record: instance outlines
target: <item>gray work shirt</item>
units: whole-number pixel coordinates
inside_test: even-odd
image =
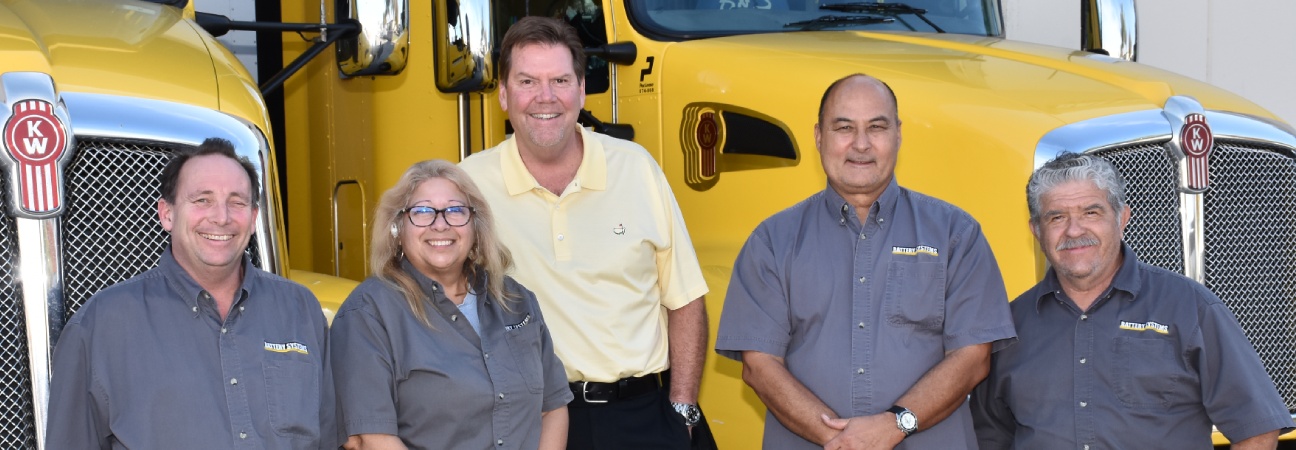
[[[542,412],[565,406],[572,398],[562,364],[553,353],[552,343],[534,295],[509,277],[505,281],[505,292],[517,295],[508,312],[477,283],[479,317],[483,332],[479,336],[437,284],[404,261],[402,265],[430,299],[427,310],[432,330],[419,321],[394,285],[372,276],[354,290],[339,310],[333,322],[331,360],[337,383],[343,435],[384,434],[397,435],[411,449],[489,448],[534,449],[539,445]]]
[[[973,408],[978,438],[983,449],[1135,449],[1139,448],[1210,449],[1212,421],[1233,442],[1278,429],[1290,429],[1294,423],[1249,341],[1226,306],[1204,286],[1175,273],[1140,262],[1130,247],[1123,247],[1124,260],[1111,285],[1084,313],[1065,295],[1052,269],[1042,281],[1016,299],[1011,306],[1020,342],[994,355],[990,375],[974,392]]]
[[[740,360],[742,351],[753,350],[784,358],[789,372],[842,418],[876,414],[889,408],[949,352],[966,346],[994,342],[998,347],[1010,343],[1014,335],[1004,285],[996,261],[975,219],[951,204],[898,186],[894,180],[871,207],[866,223],[860,224],[854,209],[831,187],[762,222],[751,235],[735,263],[716,342],[717,353]],[[934,425],[919,422],[923,430],[905,439],[897,448],[924,449],[930,448],[953,449],[976,448],[969,409],[964,403],[947,419]],[[774,449],[820,448],[789,431],[771,415],[767,414],[763,447]]]
[[[59,449],[335,449],[339,444],[335,439],[333,385],[325,363],[327,327],[319,302],[305,287],[254,267],[245,256],[243,284],[227,317],[222,323],[213,299],[176,263],[169,249],[163,253],[156,268],[97,293],[68,321],[55,348],[46,448]]]

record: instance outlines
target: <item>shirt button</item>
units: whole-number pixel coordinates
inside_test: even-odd
[[[884,218],[879,217],[877,221],[879,222],[877,223],[882,223],[884,222]]]
[[[245,307],[244,306],[240,306],[239,309],[240,313],[241,312],[245,310]]]
[[[857,370],[857,374],[863,374],[865,373],[865,369],[864,368],[860,368],[858,369]]]
[[[865,283],[866,281],[866,277],[860,277],[859,280],[861,283]]]
[[[227,332],[227,328],[222,327],[221,329],[221,333],[224,334],[228,333]]]
[[[1080,407],[1085,408],[1083,407],[1087,407],[1087,402],[1083,402],[1083,401],[1079,403]]]
[[[498,440],[497,441],[497,446],[501,446],[505,443],[504,442],[502,439],[500,439]]]
[[[845,219],[843,217],[841,220],[840,218],[840,223],[843,224],[845,223]]]
[[[563,241],[565,237],[563,234],[558,234],[557,236],[557,240],[559,241]]]
[[[1082,321],[1087,320],[1088,317],[1087,314],[1082,314],[1080,317],[1080,318]]]
[[[1082,358],[1078,361],[1082,364],[1085,364],[1086,362],[1086,358]]]
[[[453,323],[453,321],[457,321],[457,313],[456,315],[452,315],[451,319]]]
[[[1083,449],[1085,450],[1089,450],[1090,448],[1091,447],[1087,444],[1083,446]]]
[[[434,291],[438,291],[438,287],[436,286],[432,286],[432,290]]]
[[[237,379],[235,378],[231,378],[230,380],[230,384],[233,385],[237,385],[238,383]]]
[[[198,309],[195,305],[195,307],[192,307],[192,311],[196,313],[197,311],[198,313]]]
[[[503,399],[505,398],[505,394],[503,393],[499,393],[498,396],[498,398]]]
[[[862,329],[866,327],[866,324],[864,322],[860,322],[857,327]]]
[[[860,234],[859,238],[862,240],[866,239],[866,235],[864,234]]]
[[[240,432],[239,435],[240,439],[246,439],[247,437],[247,433],[245,432]]]
[[[485,353],[484,356],[487,360],[488,359],[490,358],[490,354],[489,353]]]

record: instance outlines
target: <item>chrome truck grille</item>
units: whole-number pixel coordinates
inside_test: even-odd
[[[65,315],[70,318],[95,292],[154,267],[169,240],[157,219],[158,177],[173,151],[155,146],[82,140],[78,144],[74,161],[70,164],[67,176],[68,209],[63,221],[65,272]]]
[[[0,213],[0,448],[9,449],[35,448],[36,435],[33,423],[34,419],[24,310],[17,279],[17,236],[15,219]],[[6,180],[0,179],[0,198],[7,197]]]
[[[1291,350],[1296,341],[1296,161],[1288,151],[1247,142],[1217,140],[1209,159],[1210,175],[1209,189],[1204,195],[1205,248],[1205,285],[1219,296],[1233,312],[1255,348],[1290,411],[1296,411],[1296,353]],[[1184,256],[1177,186],[1177,166],[1170,159],[1164,146],[1154,143],[1113,148],[1095,153],[1114,163],[1129,183],[1127,197],[1134,213],[1124,238],[1145,262],[1182,273]]]

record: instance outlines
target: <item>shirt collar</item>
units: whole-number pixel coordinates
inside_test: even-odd
[[[205,291],[175,259],[170,246],[168,246],[159,258],[157,267],[163,274],[168,285],[175,293],[179,294],[184,302],[197,314],[199,305],[199,298]],[[252,265],[251,258],[244,254],[242,258],[242,265],[244,272],[242,283],[240,287],[239,298],[234,301],[233,305],[237,306],[248,297],[255,278],[262,276],[262,272]]]
[[[581,163],[576,175],[580,187],[584,189],[605,190],[607,183],[607,171],[606,154],[601,141],[595,138],[592,133],[582,127],[577,126],[583,145],[583,154]],[[505,141],[501,158],[501,168],[507,193],[512,196],[541,187],[534,177],[527,169],[521,158],[517,144],[517,133]]]
[[[887,187],[871,206],[868,215],[869,219],[875,222],[893,215],[897,203],[901,194],[895,177],[893,176]],[[843,226],[849,221],[854,221],[857,216],[855,207],[848,202],[830,185],[824,189],[824,205],[828,213]]]
[[[1133,301],[1137,299],[1141,285],[1141,273],[1138,269],[1139,260],[1136,254],[1127,243],[1122,242],[1121,249],[1123,260],[1109,287],[1110,290],[1121,291],[1131,294],[1124,297],[1128,301]],[[1051,295],[1061,291],[1062,289],[1054,268],[1050,267],[1046,273],[1044,278],[1040,283],[1039,296],[1035,299],[1037,312],[1046,299]]]

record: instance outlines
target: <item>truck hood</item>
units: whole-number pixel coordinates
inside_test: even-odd
[[[682,42],[669,47],[667,61],[700,61],[700,67],[664,67],[663,89],[670,89],[672,75],[694,76],[671,69],[694,69],[698,80],[774,81],[763,89],[779,90],[783,84],[825,86],[836,78],[857,72],[873,75],[889,83],[901,96],[901,115],[908,105],[918,109],[970,100],[982,105],[995,105],[1051,116],[1068,123],[1118,112],[1162,107],[1171,95],[1189,95],[1198,99],[1208,109],[1228,110],[1270,118],[1275,117],[1257,105],[1208,84],[1162,70],[1101,55],[989,37],[948,34],[831,31],[748,35]],[[731,67],[774,67],[768,74],[788,77],[779,81],[749,73],[736,73]]]
[[[31,71],[51,74],[59,92],[86,92],[168,100],[219,110],[217,70],[214,66],[209,36],[197,31],[191,22],[183,19],[181,10],[170,6],[130,1],[17,0],[0,3],[0,54],[5,55],[0,65],[0,72]]]
[[[1172,95],[1194,96],[1206,109],[1223,110],[1270,119],[1274,116],[1253,103],[1207,84],[1143,65],[1097,55],[994,38],[957,35],[831,31],[738,36],[674,43],[665,48],[660,78],[641,82],[642,90],[655,89],[662,106],[662,143],[688,142],[701,132],[698,116],[708,110],[738,113],[784,130],[796,151],[794,157],[723,153],[717,176],[705,183],[677,184],[676,193],[691,223],[725,223],[729,226],[691,228],[697,242],[727,242],[736,249],[749,230],[772,213],[794,204],[827,185],[815,146],[814,130],[820,98],[831,82],[853,73],[865,73],[886,81],[897,94],[903,139],[895,175],[900,185],[952,202],[981,220],[997,255],[1033,255],[1035,245],[1028,230],[1024,186],[1035,165],[1035,152],[1042,136],[1063,125],[1133,111],[1161,110]],[[688,144],[679,156],[666,144],[660,157],[668,173],[691,173]],[[1034,267],[1004,267],[1009,290],[1018,292],[1036,280]],[[752,135],[753,128],[728,119],[721,126],[721,148],[730,136]],[[752,199],[718,206],[708,198]],[[713,260],[732,261],[732,255],[721,250]]]

